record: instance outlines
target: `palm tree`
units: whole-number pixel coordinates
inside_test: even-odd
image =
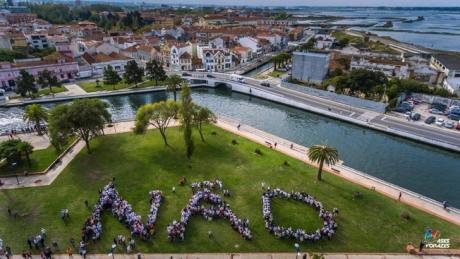
[[[30,155],[33,151],[33,147],[30,143],[25,141],[21,141],[20,143],[19,141],[17,148],[19,152],[25,156],[29,167],[31,167]]]
[[[34,124],[37,131],[38,135],[42,135],[41,129],[40,127],[40,123],[43,122],[47,121],[48,115],[47,111],[40,105],[36,104],[33,104],[26,107],[24,112],[23,119],[26,121],[32,122]]]
[[[183,79],[178,75],[173,75],[169,77],[167,81],[167,90],[169,91],[173,91],[174,96],[174,100],[176,103],[177,99],[176,95],[177,89],[183,81]]]
[[[329,166],[329,165],[333,165],[337,162],[339,161],[338,156],[338,152],[335,148],[324,145],[314,145],[309,148],[307,157],[314,162],[319,163],[317,178],[318,181],[321,181],[321,175],[324,163]]]

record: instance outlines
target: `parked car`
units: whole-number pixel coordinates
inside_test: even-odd
[[[428,111],[433,114],[444,115],[444,112],[435,108],[432,108]]]
[[[417,121],[421,119],[421,114],[419,113],[414,113],[411,115],[411,119],[415,121]]]
[[[448,115],[448,118],[455,121],[459,121],[460,119],[460,115],[458,114],[452,113]]]
[[[396,112],[401,113],[406,113],[407,111],[407,109],[403,107],[399,106],[393,110]]]
[[[456,129],[459,130],[460,130],[460,120],[457,124]]]
[[[445,121],[443,125],[445,128],[449,128],[450,129],[454,128],[454,122],[452,121],[447,121],[446,122]]]
[[[207,74],[206,77],[209,78],[214,78],[216,77],[210,74]]]
[[[435,122],[436,121],[436,117],[434,116],[430,116],[426,119],[425,120],[426,125],[427,124],[431,124]]]
[[[260,84],[261,86],[270,87],[270,84],[266,82],[264,82]]]
[[[444,119],[440,118],[438,118],[435,123],[437,126],[443,126],[444,122]]]
[[[193,76],[191,74],[187,73],[183,72],[185,73],[182,73],[182,76]]]

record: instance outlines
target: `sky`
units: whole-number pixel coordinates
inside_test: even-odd
[[[196,4],[207,5],[211,4],[222,5],[248,5],[271,6],[291,6],[295,5],[312,6],[390,6],[394,7],[399,6],[414,6],[418,7],[427,6],[436,6],[460,7],[460,0],[148,0],[145,2],[172,4]]]

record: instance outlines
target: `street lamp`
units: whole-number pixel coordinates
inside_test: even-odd
[[[294,245],[296,252],[296,259],[298,258],[299,255],[300,257],[300,245],[297,243],[294,244]]]
[[[16,182],[17,180],[17,185],[19,185],[20,184],[17,172],[15,172]],[[14,170],[17,164],[16,162],[12,162],[11,165],[11,166],[13,170],[14,171],[16,170]]]
[[[116,249],[116,244],[112,244],[111,248],[108,255],[110,257],[112,257],[112,259],[115,259],[114,255],[115,247]]]

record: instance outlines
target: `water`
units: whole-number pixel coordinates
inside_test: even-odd
[[[460,51],[460,20],[460,8],[355,8],[351,7],[345,8],[337,8],[317,7],[293,12],[300,17],[308,17],[309,15],[336,17],[328,23],[336,24],[347,25],[355,29],[367,31],[383,36],[389,36],[397,40],[422,46],[429,48],[445,50]],[[410,23],[403,23],[402,19],[413,20],[422,15],[425,19],[421,21]],[[386,22],[384,21],[392,21],[394,25],[392,28],[378,28]],[[312,24],[325,22],[306,18],[307,19],[304,23]],[[353,27],[355,26],[370,26],[368,27]],[[386,31],[379,31],[382,29]]]
[[[250,77],[254,77],[258,74],[266,71],[272,68],[273,68],[274,64],[275,63],[269,62],[267,63],[266,63],[253,70],[250,71],[244,74],[244,76]]]
[[[324,143],[335,147],[339,150],[340,156],[346,165],[392,183],[422,194],[440,201],[447,200],[454,206],[460,209],[460,154],[446,151],[350,124],[275,103],[222,89],[206,89],[194,90],[192,95],[194,102],[208,107],[218,114],[222,114],[240,120],[244,123],[305,146]],[[165,93],[148,93],[104,98],[111,106],[110,110],[115,120],[126,119],[132,119],[136,110],[143,104],[168,98]],[[21,124],[22,108],[14,108],[6,109],[0,108],[0,120],[5,128]],[[48,108],[55,104],[47,104]]]

